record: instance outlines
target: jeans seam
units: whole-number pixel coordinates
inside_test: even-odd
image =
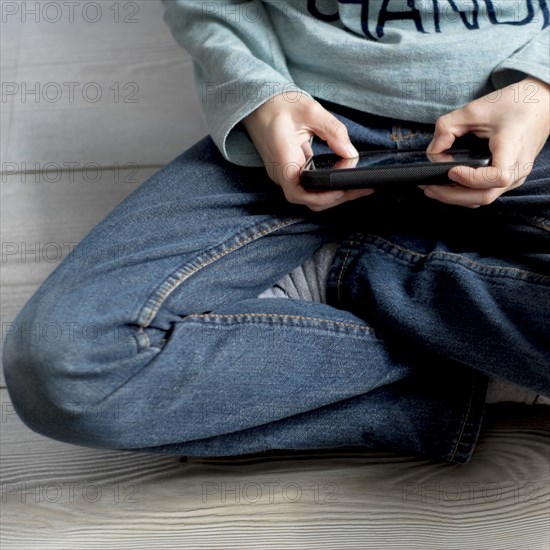
[[[355,329],[359,329],[370,334],[374,334],[374,330],[369,326],[341,321],[337,321],[324,318],[313,317],[297,315],[265,313],[239,313],[237,314],[209,314],[197,316],[193,315],[186,316],[186,319],[190,321],[194,319],[194,318],[208,321],[209,319],[216,318],[236,319],[240,318],[244,320],[248,318],[260,318],[283,319],[301,320],[308,321],[313,321]]]
[[[454,460],[458,450],[466,425],[468,421],[472,405],[473,398],[474,392],[475,381],[475,377],[473,377],[471,386],[470,387],[470,393],[468,402],[466,412],[463,418],[459,432],[457,436],[453,451],[452,451],[450,459],[452,461]]]
[[[550,218],[540,215],[529,215],[516,212],[510,212],[500,207],[498,199],[493,205],[485,207],[486,209],[490,210],[492,215],[496,217],[503,217],[512,220],[516,220],[525,225],[542,230],[546,233],[550,232]]]
[[[227,249],[218,251],[219,247],[224,245],[224,243],[218,243],[213,249],[215,254],[207,257],[199,265],[188,267],[191,262],[187,262],[183,267],[176,271],[176,279],[170,283],[168,287],[163,289],[158,296],[155,297],[153,303],[148,299],[138,315],[138,324],[143,328],[147,328],[158,312],[162,303],[166,298],[170,294],[182,283],[187,279],[208,265],[250,243],[265,235],[283,227],[289,226],[301,221],[303,218],[287,218],[285,220],[239,240]],[[251,227],[247,227],[242,233],[250,231]],[[169,279],[174,276],[174,271],[166,278]],[[233,235],[230,240],[234,240],[239,235]],[[207,256],[213,251],[206,251]],[[141,320],[142,316],[146,313],[145,318]]]
[[[351,253],[355,240],[351,240],[348,246],[348,250],[340,268],[340,270],[337,281],[337,290],[338,304],[342,304],[341,295],[341,291],[340,293],[342,279],[346,264]]]
[[[366,235],[371,238],[374,245],[378,244],[374,241],[381,241],[405,254],[409,255],[419,260],[421,259],[444,260],[453,259],[455,263],[462,265],[467,268],[469,267],[477,272],[481,274],[489,272],[494,277],[519,279],[511,275],[514,273],[522,276],[522,279],[535,283],[540,282],[544,284],[550,283],[550,276],[517,268],[476,262],[460,254],[445,252],[436,252],[425,254],[413,251],[376,235]],[[497,274],[495,270],[502,272]]]

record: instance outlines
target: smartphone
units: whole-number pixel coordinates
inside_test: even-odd
[[[304,188],[312,190],[348,189],[367,188],[380,188],[399,185],[446,184],[453,184],[446,174],[455,166],[483,167],[491,164],[491,156],[488,147],[480,147],[475,149],[450,149],[441,153],[428,155],[425,150],[377,150],[360,152],[359,157],[345,159],[335,154],[321,154],[310,157],[301,171],[301,183]]]

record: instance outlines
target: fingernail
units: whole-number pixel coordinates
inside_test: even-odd
[[[346,150],[349,156],[352,157],[358,157],[359,155],[358,151],[356,149],[352,144],[349,144],[346,148]]]
[[[455,168],[451,170],[448,174],[449,179],[453,181],[458,183],[461,175],[462,171],[460,167],[455,167]]]
[[[436,195],[432,188],[428,186],[424,188],[424,193],[427,197],[434,198]]]

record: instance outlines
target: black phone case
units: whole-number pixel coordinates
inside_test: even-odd
[[[378,188],[391,186],[434,184],[454,184],[447,176],[448,171],[455,166],[483,167],[489,165],[490,161],[482,158],[461,162],[423,163],[407,165],[399,165],[383,167],[374,167],[352,168],[332,170],[302,170],[301,175],[301,183],[304,188],[314,190],[326,190],[368,188]]]

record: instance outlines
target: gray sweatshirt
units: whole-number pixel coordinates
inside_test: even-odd
[[[165,18],[177,42],[193,56],[197,92],[211,136],[225,158],[236,164],[262,167],[262,161],[240,121],[274,95],[285,93],[288,101],[295,101],[303,94],[378,115],[405,120],[433,123],[438,117],[479,97],[519,81],[529,75],[550,83],[550,0],[164,0]]]

